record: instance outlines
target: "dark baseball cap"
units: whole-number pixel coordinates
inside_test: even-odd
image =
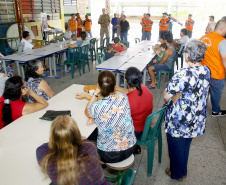
[[[167,15],[169,15],[165,12],[161,14],[165,15],[163,14]]]
[[[210,16],[208,17],[211,17],[212,19],[216,18],[212,15]]]

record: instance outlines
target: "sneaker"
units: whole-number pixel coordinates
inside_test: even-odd
[[[220,112],[216,113],[217,112],[212,112],[212,117],[214,117],[225,116],[226,114],[226,110],[221,110]]]

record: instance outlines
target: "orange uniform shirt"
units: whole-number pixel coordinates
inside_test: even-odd
[[[164,19],[162,18],[160,21],[161,24],[166,24],[170,24],[170,20],[168,18]],[[159,31],[168,31],[168,29],[169,25],[167,27],[161,26],[159,27]]]
[[[192,31],[193,30],[193,27],[195,22],[194,20],[191,19],[190,21],[188,20],[185,22],[185,26],[188,31]],[[187,27],[192,25],[192,27]],[[193,24],[193,25],[192,24]]]
[[[77,31],[77,21],[75,18],[74,20],[72,19],[69,20],[69,25],[71,29],[71,31]]]
[[[77,18],[76,19],[78,23],[78,27],[77,25],[78,28],[82,28],[82,20]]]
[[[91,31],[92,20],[90,19],[87,20],[86,18],[84,21],[85,29],[85,31]]]
[[[212,78],[220,80],[225,78],[225,70],[221,57],[220,53],[218,48],[221,41],[225,39],[225,38],[220,35],[220,34],[215,32],[211,32],[203,36],[200,40],[206,43],[207,47],[204,60],[202,61],[202,65],[206,65],[210,69]]]
[[[153,21],[149,19],[150,20],[145,19],[142,23],[142,24],[147,26],[152,25],[153,25]],[[143,31],[151,31],[152,29],[152,27],[148,27],[150,28],[143,28]]]

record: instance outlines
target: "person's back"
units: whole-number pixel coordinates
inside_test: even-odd
[[[143,95],[138,95],[141,93],[136,89],[128,93],[127,94],[129,101],[131,112],[131,116],[133,120],[133,124],[136,132],[142,132],[144,128],[145,123],[147,116],[151,114],[152,113],[153,105],[153,97],[151,92],[146,86],[142,85],[141,84],[142,94]]]

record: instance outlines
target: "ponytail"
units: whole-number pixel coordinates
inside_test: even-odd
[[[109,96],[110,93],[114,92],[114,90],[116,83],[115,77],[114,73],[113,73],[110,71],[103,71],[99,74],[98,79],[98,83],[100,88],[100,92],[103,97],[105,97]]]

